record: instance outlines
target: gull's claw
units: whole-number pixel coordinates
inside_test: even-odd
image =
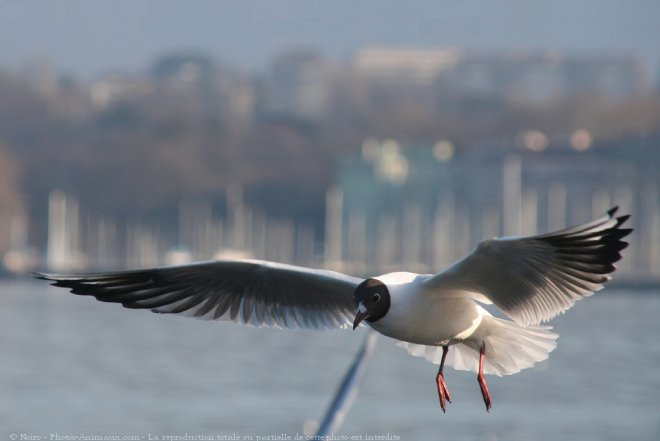
[[[448,346],[443,346],[443,353],[440,365],[438,372],[436,376],[436,382],[440,404],[441,408],[444,414],[446,411],[446,402],[451,403],[451,396],[449,392],[444,379],[443,370],[446,357],[448,350]]]

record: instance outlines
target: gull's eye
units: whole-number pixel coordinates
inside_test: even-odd
[[[372,302],[376,303],[380,301],[381,297],[380,294],[377,293],[372,296]]]

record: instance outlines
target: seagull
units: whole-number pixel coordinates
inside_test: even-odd
[[[572,307],[575,302],[603,288],[627,244],[622,239],[633,231],[621,227],[630,215],[616,217],[617,206],[594,221],[551,233],[527,237],[505,237],[484,240],[467,256],[437,274],[421,274],[400,271],[364,279],[331,271],[257,260],[216,260],[176,266],[85,274],[57,274],[35,273],[36,277],[68,289],[74,294],[92,296],[101,302],[121,303],[125,308],[146,309],[163,314],[175,314],[210,320],[226,320],[253,326],[324,329],[357,327],[365,324],[379,333],[396,340],[412,355],[423,357],[439,366],[435,379],[441,409],[444,413],[451,396],[444,379],[444,365],[475,373],[487,412],[493,403],[484,374],[511,375],[547,359],[559,336],[543,323]],[[481,305],[493,305],[509,319],[494,316]]]

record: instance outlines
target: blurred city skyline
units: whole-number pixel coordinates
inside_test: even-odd
[[[42,3],[2,0],[0,4],[0,255],[15,263],[27,255],[53,268],[139,266],[186,258],[202,259],[230,254],[332,267],[347,264],[366,272],[369,265],[431,269],[455,259],[484,236],[548,231],[599,215],[611,205],[621,205],[640,232],[623,272],[628,278],[640,275],[658,278],[660,205],[658,165],[660,148],[660,85],[657,69],[660,58],[660,7],[648,2],[582,1],[557,5],[544,5],[520,0],[481,5],[474,2],[334,2],[269,1],[181,2],[81,2],[74,0]],[[375,247],[383,252],[375,261],[364,253]],[[407,237],[408,247],[381,238]]]
[[[164,53],[142,71],[117,73],[84,80],[63,76],[46,60],[26,65],[20,72],[0,71],[0,168],[0,249],[8,268],[18,269],[27,255],[33,267],[43,260],[50,268],[152,266],[160,263],[233,255],[334,267],[348,264],[362,272],[370,265],[431,269],[457,258],[484,236],[553,230],[600,215],[611,205],[619,205],[633,216],[635,227],[652,242],[639,241],[625,276],[657,277],[659,208],[657,169],[660,134],[660,98],[656,81],[637,56],[552,51],[475,51],[446,48],[429,49],[374,46],[359,49],[350,62],[340,63],[312,50],[291,49],[275,56],[262,76],[251,76],[198,51]],[[417,246],[398,247],[393,241],[366,237],[375,229],[388,232],[380,237],[406,237]],[[329,203],[337,185],[346,196],[345,203]],[[377,262],[366,257],[365,250],[376,247],[384,252]],[[506,158],[529,157],[517,166]]]
[[[338,61],[346,61],[361,47],[376,45],[424,48],[457,47],[473,50],[554,50],[562,52],[623,53],[638,56],[656,73],[660,65],[660,3],[653,1],[584,0],[565,3],[534,2],[519,0],[496,2],[440,2],[428,0],[401,3],[394,1],[330,2],[293,0],[249,1],[199,1],[192,4],[166,0],[157,2],[120,0],[87,2],[83,0],[40,2],[29,0],[2,0],[0,4],[0,60],[5,67],[17,68],[28,59],[49,58],[58,71],[73,75],[92,76],[115,71],[140,70],[160,54],[174,50],[197,50],[221,61],[251,72],[263,71],[277,54],[292,47],[310,48]]]

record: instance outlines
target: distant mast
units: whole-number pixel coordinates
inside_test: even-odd
[[[522,170],[521,159],[519,155],[512,155],[507,158],[503,165],[503,223],[505,236],[515,236],[521,234],[521,220],[522,212],[521,208],[522,202]]]
[[[326,192],[326,214],[325,237],[325,266],[332,269],[341,270],[343,233],[342,229],[343,211],[343,192],[339,187],[333,186]]]
[[[69,198],[60,190],[52,190],[49,195],[48,233],[47,252],[47,266],[49,270],[58,271],[66,271],[76,268],[76,256],[78,248],[79,225],[78,206],[77,202]]]

